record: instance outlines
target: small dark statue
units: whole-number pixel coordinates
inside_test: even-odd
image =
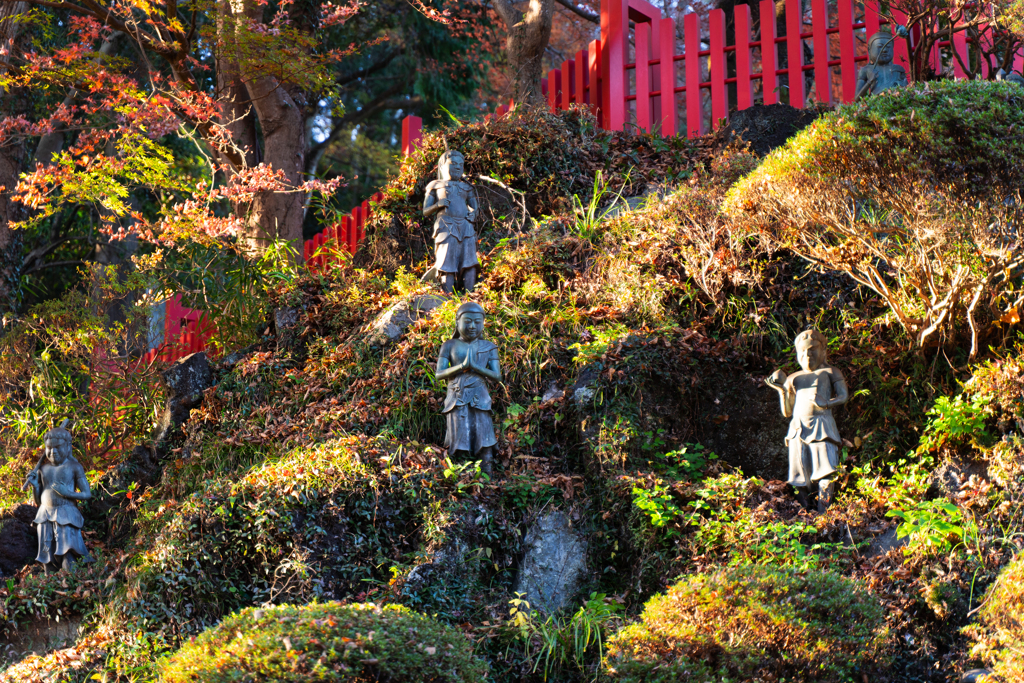
[[[447,151],[438,159],[438,179],[430,182],[426,187],[423,209],[424,217],[437,216],[434,223],[433,237],[435,245],[435,264],[423,279],[427,280],[438,279],[446,293],[452,294],[460,277],[465,291],[471,292],[474,288],[479,268],[475,227],[478,211],[478,202],[475,190],[472,185],[462,180],[464,169],[464,157],[459,151]]]
[[[447,426],[445,443],[450,457],[464,459],[470,458],[482,460],[481,468],[487,475],[492,475],[492,455],[496,440],[491,411],[492,403],[486,380],[501,381],[501,370],[496,345],[482,338],[486,313],[480,305],[471,302],[461,305],[456,314],[456,330],[452,339],[442,345],[436,369],[437,380],[447,380],[447,394],[443,408]]]
[[[855,99],[860,99],[865,96],[879,93],[885,90],[908,85],[906,71],[902,66],[892,63],[894,52],[893,43],[895,39],[889,31],[880,31],[869,38],[868,45],[869,63],[858,71]],[[906,30],[900,27],[900,35]]]
[[[817,510],[823,513],[831,503],[834,491],[832,480],[839,466],[839,449],[842,443],[831,409],[848,401],[849,393],[845,379],[840,371],[827,363],[827,344],[823,335],[814,329],[799,333],[794,342],[801,370],[788,376],[779,369],[765,382],[779,392],[782,414],[792,420],[785,440],[789,450],[789,483],[797,488],[797,496],[803,506],[810,509],[813,490],[817,490]]]
[[[66,419],[62,425],[47,432],[44,438],[45,452],[27,478],[22,490],[31,487],[38,511],[34,521],[38,537],[38,552],[36,560],[44,565],[45,570],[70,570],[76,561],[93,562],[86,548],[82,533],[83,517],[76,504],[76,500],[88,500],[91,496],[90,488],[83,467],[72,455],[72,437],[66,426]]]

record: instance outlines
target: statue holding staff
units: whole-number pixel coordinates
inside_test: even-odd
[[[72,437],[66,426],[68,421],[64,420],[61,426],[50,430],[44,436],[45,452],[26,479],[23,490],[31,487],[38,510],[33,522],[36,526],[38,541],[37,561],[43,564],[46,570],[70,570],[76,561],[93,562],[86,548],[82,532],[84,521],[75,501],[91,499],[91,493],[84,469],[72,455]]]
[[[907,86],[908,82],[904,67],[893,63],[894,51],[893,44],[895,37],[888,31],[879,31],[871,36],[868,42],[868,64],[858,70],[855,99],[859,99],[867,95],[876,94],[888,89]],[[904,28],[899,26],[898,35],[903,35]]]
[[[501,371],[497,348],[493,343],[482,338],[484,326],[485,312],[479,304],[468,302],[459,307],[456,314],[456,330],[452,339],[442,345],[436,368],[437,380],[447,381],[447,394],[443,408],[447,429],[445,444],[450,457],[475,458],[482,460],[481,469],[489,476],[492,472],[492,455],[496,440],[491,410],[492,404],[486,380],[501,381]]]
[[[779,393],[782,414],[792,420],[785,440],[789,450],[789,483],[797,489],[797,496],[804,508],[810,508],[812,494],[817,491],[817,510],[824,513],[833,499],[833,478],[839,466],[839,452],[842,442],[831,409],[849,401],[849,392],[845,379],[840,371],[827,363],[827,341],[818,330],[807,330],[797,336],[794,343],[801,370],[788,376],[779,369],[765,382]]]
[[[433,233],[435,248],[435,264],[424,277],[424,281],[435,279],[439,280],[445,292],[451,295],[460,277],[465,291],[471,292],[474,288],[479,268],[475,227],[479,207],[476,192],[472,185],[462,180],[464,169],[464,156],[455,150],[443,153],[438,161],[438,179],[430,182],[426,187],[423,209],[424,217],[436,216]]]

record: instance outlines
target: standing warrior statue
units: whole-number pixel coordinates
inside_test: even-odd
[[[839,465],[839,447],[843,444],[830,408],[848,402],[849,394],[845,379],[838,369],[827,364],[827,342],[823,335],[814,329],[800,333],[795,340],[797,358],[802,370],[788,376],[779,369],[765,382],[779,392],[782,412],[785,417],[792,417],[785,444],[789,447],[789,474],[788,483],[797,488],[797,498],[809,510],[812,485],[818,490],[817,509],[823,513],[831,502],[834,490],[832,479]]]
[[[465,291],[470,292],[474,288],[479,268],[477,253],[477,240],[474,226],[478,212],[478,203],[475,190],[472,185],[461,180],[464,172],[464,157],[459,151],[447,151],[438,159],[438,179],[430,182],[426,188],[423,209],[425,217],[436,215],[433,233],[435,245],[435,264],[423,280],[439,279],[446,293],[451,294],[454,290],[457,280],[461,277]]]
[[[84,520],[76,504],[76,500],[87,500],[92,496],[83,466],[72,456],[72,436],[66,428],[68,421],[64,420],[61,426],[48,431],[44,436],[45,452],[27,478],[22,490],[31,486],[38,511],[34,521],[38,537],[38,552],[36,560],[44,565],[47,570],[70,570],[77,559],[86,562],[94,561],[85,547],[82,531]]]
[[[496,441],[491,412],[492,403],[485,380],[501,381],[501,370],[496,345],[482,338],[485,313],[480,305],[469,302],[461,305],[456,314],[456,330],[452,339],[442,345],[436,368],[437,380],[447,380],[447,394],[443,409],[447,426],[445,443],[450,457],[479,457],[482,462],[481,469],[490,476],[492,472],[492,454]]]
[[[897,64],[892,64],[894,53],[893,42],[895,38],[889,31],[879,31],[870,37],[868,44],[869,63],[858,71],[855,99],[859,99],[867,95],[876,94],[888,89],[907,86],[908,82],[905,69]]]

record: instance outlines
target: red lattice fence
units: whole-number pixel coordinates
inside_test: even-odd
[[[810,0],[804,10],[800,0],[786,0],[784,19],[753,24],[750,5],[735,5],[730,26],[725,9],[710,10],[705,27],[694,13],[684,15],[681,39],[673,18],[664,18],[660,10],[644,0],[603,0],[601,7],[601,38],[548,74],[544,87],[551,108],[567,109],[571,104],[588,105],[604,129],[621,130],[629,124],[642,131],[698,136],[727,120],[730,109],[744,110],[756,103],[772,104],[783,101],[802,109],[811,97],[821,103],[848,102],[854,99],[858,66],[867,60],[866,39],[890,22],[879,14],[877,3],[846,0]],[[957,32],[951,41],[937,42],[927,58],[935,73],[964,77],[963,63],[970,64],[972,46],[965,32]],[[907,40],[895,40],[894,62],[909,70]],[[777,17],[773,0],[760,0],[759,17]],[[1024,51],[1017,52],[1013,64],[1016,71],[1024,70]],[[979,60],[982,77],[989,78],[987,61]],[[907,20],[900,12],[892,12],[897,24]],[[913,31],[909,40],[921,39],[919,30]]]

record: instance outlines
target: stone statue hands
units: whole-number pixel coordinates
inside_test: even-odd
[[[55,483],[50,487],[53,492],[65,499],[74,500],[80,498],[78,493],[73,486],[71,487],[64,484],[59,484]]]
[[[39,473],[38,469],[33,469],[28,475],[22,487],[22,490],[26,490],[30,488],[38,488],[39,484]]]
[[[766,384],[780,392],[787,392],[791,390],[786,385],[787,374],[783,370],[779,369],[765,380]]]

